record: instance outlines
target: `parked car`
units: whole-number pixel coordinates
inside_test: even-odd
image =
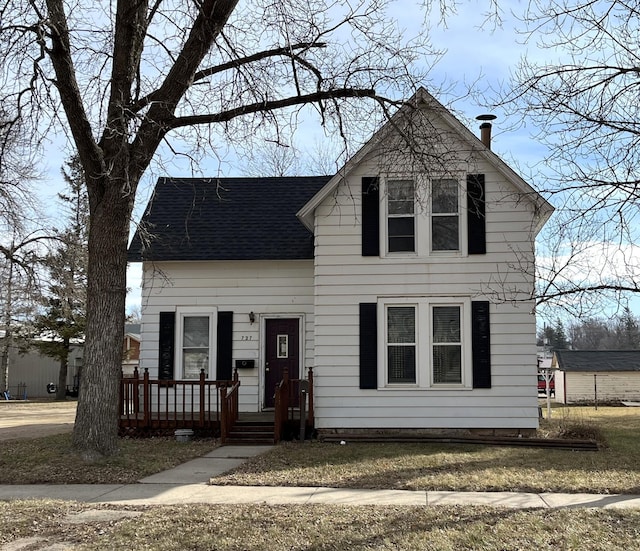
[[[539,373],[538,378],[537,385],[538,393],[546,393],[546,382],[545,375]],[[555,396],[555,383],[553,374],[552,373],[549,382],[549,388],[551,396]]]

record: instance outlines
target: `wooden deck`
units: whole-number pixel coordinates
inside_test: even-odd
[[[142,377],[135,371],[133,377],[122,378],[120,385],[120,411],[119,434],[131,436],[172,435],[176,429],[191,429],[197,434],[219,438],[225,443],[245,427],[258,424],[273,426],[273,442],[295,435],[302,415],[306,431],[313,430],[313,413],[312,376],[302,384],[297,380],[289,380],[285,372],[285,379],[280,383],[275,409],[262,412],[238,412],[238,391],[240,384],[236,370],[232,381],[207,380],[202,371],[198,380],[151,380],[146,369]],[[305,392],[298,392],[303,386]]]

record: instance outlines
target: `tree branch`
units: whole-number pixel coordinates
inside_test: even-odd
[[[221,73],[228,70],[237,69],[243,66],[259,61],[273,57],[284,56],[299,59],[294,53],[299,50],[304,50],[317,47],[322,48],[326,47],[326,43],[305,42],[293,45],[275,48],[256,53],[245,57],[232,60],[225,63],[198,71],[193,78],[194,83],[208,77]],[[156,101],[159,97],[160,91],[156,90],[135,102],[131,107],[132,112],[138,112],[148,105]]]
[[[61,102],[76,145],[86,171],[97,173],[102,172],[99,167],[103,165],[102,153],[96,145],[90,123],[82,101],[82,96],[77,81],[74,63],[72,58],[66,14],[64,12],[64,2],[60,0],[46,0],[49,14],[48,21],[51,32],[51,38],[52,48],[48,51],[56,76],[55,85],[60,95]]]
[[[275,100],[264,99],[266,101],[242,106],[219,113],[177,117],[167,121],[167,129],[173,129],[187,126],[226,122],[238,117],[245,115],[271,111],[293,106],[309,104],[326,100],[368,97],[380,102],[387,101],[376,94],[375,89],[357,89],[345,89],[321,91],[308,94]]]

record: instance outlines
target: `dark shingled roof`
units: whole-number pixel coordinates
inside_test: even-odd
[[[145,260],[240,260],[263,259],[313,259],[313,236],[296,216],[296,212],[314,196],[329,180],[330,176],[313,177],[229,178],[160,178],[129,248],[128,260],[135,262]]]
[[[559,369],[564,371],[579,372],[610,372],[633,371],[640,371],[640,350],[583,350],[579,351],[569,350],[558,350],[554,352],[557,359]]]

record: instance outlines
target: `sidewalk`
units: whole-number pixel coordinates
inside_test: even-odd
[[[258,487],[236,486],[208,486],[208,480],[241,464],[247,459],[268,450],[271,446],[225,446],[214,450],[201,458],[196,459],[164,472],[150,476],[135,484],[123,485],[0,485],[0,500],[39,498],[70,500],[91,503],[104,503],[124,505],[166,505],[198,503],[215,504],[312,504],[357,505],[410,505],[417,506],[460,505],[479,505],[514,508],[640,508],[640,495],[556,494],[552,493],[479,492],[338,489],[318,487]]]

